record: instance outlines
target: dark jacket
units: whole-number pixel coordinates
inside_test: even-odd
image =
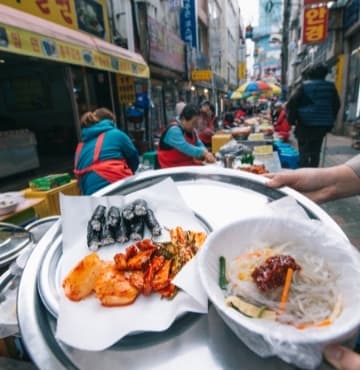
[[[334,84],[331,82],[323,80],[307,80],[302,83],[295,91],[290,98],[287,104],[288,121],[293,125],[295,124],[303,126],[318,127],[326,127],[329,131],[333,126],[340,107],[340,101]]]

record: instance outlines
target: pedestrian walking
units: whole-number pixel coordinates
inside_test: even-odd
[[[340,100],[334,83],[329,81],[324,81],[329,69],[323,64],[317,64],[310,67],[305,75],[306,78],[294,92],[287,103],[288,120],[290,124],[295,125],[295,135],[297,139],[300,159],[299,162],[300,167],[318,167],[320,159],[320,153],[324,137],[333,128],[340,105]]]
[[[157,152],[157,159],[160,168],[164,168],[195,165],[202,165],[202,161],[213,163],[215,162],[215,158],[211,152],[209,152],[199,138],[196,128],[200,114],[199,109],[194,104],[187,104],[182,111],[178,120],[170,123],[161,135]]]
[[[111,111],[105,108],[100,108],[92,112],[87,112],[83,114],[80,120],[81,128],[81,139],[76,149],[75,158],[74,173],[79,180],[80,190],[83,195],[89,195],[109,184],[121,179],[128,177],[134,174],[139,164],[139,158],[137,150],[129,137],[122,131],[115,127],[115,116]]]

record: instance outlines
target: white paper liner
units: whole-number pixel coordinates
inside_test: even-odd
[[[276,356],[301,368],[314,369],[321,363],[322,351],[326,344],[348,339],[355,334],[360,325],[360,284],[356,284],[360,279],[360,254],[343,236],[324,225],[319,221],[309,219],[301,207],[297,205],[295,200],[285,198],[266,206],[257,216],[234,222],[212,233],[208,238],[198,256],[198,262],[201,280],[210,299],[225,322],[242,341],[253,351],[262,357]],[[302,330],[298,330],[291,326],[268,320],[247,318],[225,304],[224,293],[220,288],[218,283],[219,271],[219,259],[221,255],[225,256],[227,261],[231,261],[245,250],[260,245],[279,245],[290,241],[294,243],[305,250],[312,251],[325,257],[331,268],[340,275],[338,282],[339,289],[344,298],[344,307],[342,312],[332,325],[327,327]]]
[[[73,347],[84,350],[99,351],[107,348],[128,334],[149,331],[164,331],[179,317],[188,312],[207,313],[208,303],[206,294],[199,280],[195,256],[178,274],[174,283],[182,290],[171,300],[161,299],[159,294],[153,294],[147,297],[140,295],[132,305],[121,307],[115,307],[109,308],[101,306],[100,301],[93,295],[79,302],[73,302],[66,298],[62,288],[59,289],[60,295],[59,313],[56,332],[56,338]],[[169,178],[157,184],[126,196],[113,196],[99,197],[85,196],[79,197],[62,195],[60,199],[62,219],[63,243],[63,252],[61,264],[61,281],[76,264],[86,255],[90,253],[86,245],[87,223],[97,205],[114,206],[121,207],[138,198],[145,199],[161,225],[168,228],[172,228],[180,225],[183,229],[189,229],[199,231],[205,231],[200,222],[186,205],[177,189],[175,183]],[[102,259],[111,260],[116,253],[124,251],[127,246],[134,242],[129,242],[123,245],[117,244],[100,248],[98,253]],[[170,239],[164,230],[162,238]],[[150,237],[148,230],[144,237]]]

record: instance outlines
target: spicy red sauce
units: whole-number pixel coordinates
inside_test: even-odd
[[[264,263],[259,266],[255,268],[251,275],[259,289],[264,292],[277,288],[284,285],[287,271],[290,267],[294,271],[302,269],[296,262],[293,257],[286,255],[277,255],[268,258]]]

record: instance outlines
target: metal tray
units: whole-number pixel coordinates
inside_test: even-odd
[[[37,367],[41,369],[111,369],[115,368],[132,369],[184,369],[190,366],[209,369],[293,369],[293,367],[276,358],[261,359],[248,349],[242,343],[227,327],[210,304],[208,315],[188,314],[179,319],[166,331],[159,333],[145,333],[126,337],[107,350],[99,352],[80,351],[65,345],[55,338],[56,321],[53,316],[43,304],[37,289],[37,279],[47,255],[59,251],[61,244],[61,229],[59,221],[46,233],[32,253],[23,273],[19,288],[18,301],[18,319],[22,338],[27,350]],[[293,196],[301,204],[311,217],[320,219],[325,223],[342,233],[336,223],[319,207],[301,195],[289,189],[275,190],[265,187],[263,178],[246,172],[210,167],[192,167],[144,172],[132,178],[113,184],[98,192],[97,196],[105,195],[128,194],[154,184],[170,176],[176,183],[179,190],[190,207],[214,229],[236,218],[245,216],[272,200],[278,199],[287,194]],[[322,369],[328,368],[323,364]]]
[[[25,230],[31,232],[33,240],[30,239],[30,234],[26,234],[22,235],[21,230],[16,234],[19,235],[15,238],[10,237],[2,243],[0,245],[0,269],[4,269],[12,263],[19,255],[24,249],[34,242],[39,241],[44,234],[51,225],[54,222],[59,219],[59,216],[52,216],[37,220],[36,220],[29,224],[24,227]],[[18,225],[14,225],[15,229]],[[1,223],[5,225],[8,223]],[[13,224],[7,224],[11,226]]]

